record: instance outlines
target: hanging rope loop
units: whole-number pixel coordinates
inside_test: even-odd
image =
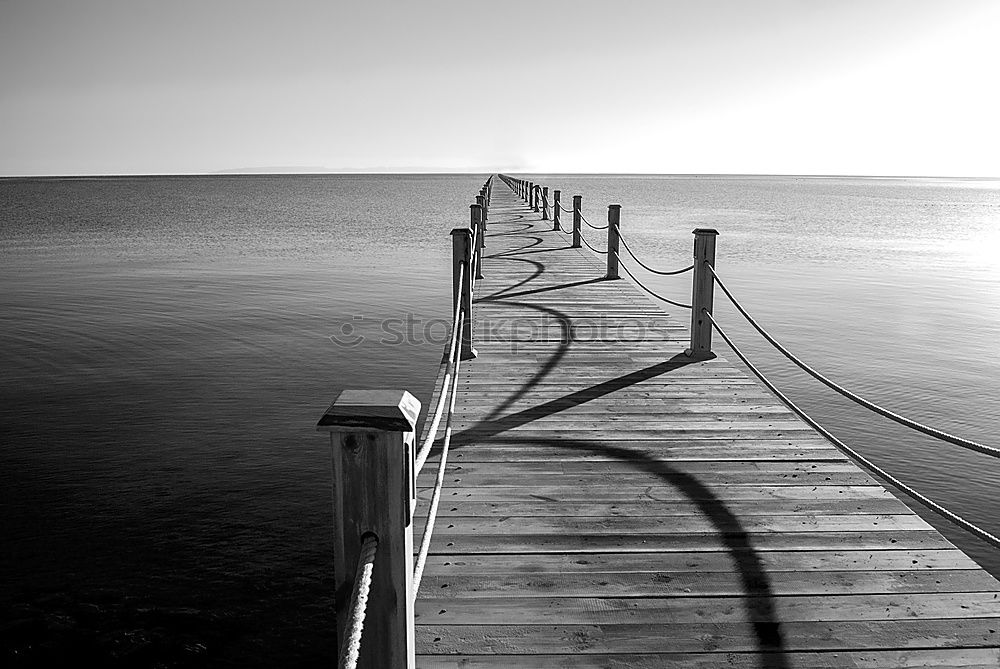
[[[581,211],[580,213],[580,217],[583,222],[590,227],[596,230],[602,230],[607,229],[610,225],[595,225],[589,222],[585,217]]]
[[[711,321],[713,327],[741,360],[773,393],[803,420],[831,442],[842,452],[870,471],[898,488],[926,507],[986,542],[996,548],[1000,548],[1000,538],[933,501],[879,467],[843,442],[806,413],[777,388],[745,355],[721,327],[711,313],[704,309],[702,313]]]
[[[797,357],[781,344],[753,318],[745,308],[735,297],[712,266],[707,265],[715,281],[739,312],[755,330],[777,350],[806,373],[843,396],[868,409],[901,425],[946,442],[993,457],[1000,457],[1000,449],[955,436],[905,417],[868,400],[838,384],[816,370]]]
[[[663,276],[671,276],[685,273],[694,269],[694,265],[693,264],[683,268],[675,270],[667,271],[658,270],[649,266],[637,257],[630,247],[624,236],[619,233],[619,240],[636,263],[651,273]]]

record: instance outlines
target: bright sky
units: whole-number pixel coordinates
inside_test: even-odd
[[[1000,3],[995,0],[610,0],[399,1],[360,0],[0,0],[0,174],[200,173],[231,169],[441,170],[571,172],[748,173],[1000,176]]]

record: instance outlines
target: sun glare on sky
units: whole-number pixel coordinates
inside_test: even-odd
[[[994,83],[1000,58],[1000,4],[990,0],[740,1],[523,2],[475,3],[439,0],[419,3],[236,0],[155,2],[145,0],[7,0],[0,10],[0,174],[183,173],[231,170],[483,171],[838,174],[1000,176],[1000,97]]]

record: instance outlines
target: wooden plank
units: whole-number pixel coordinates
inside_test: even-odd
[[[908,669],[918,667],[943,667],[971,669],[996,669],[1000,664],[1000,648],[971,648],[876,650],[795,653],[786,651],[734,653],[666,653],[644,654],[637,653],[597,654],[584,653],[521,655],[504,654],[503,644],[491,645],[481,645],[497,653],[490,655],[453,655],[423,654],[417,664],[423,669],[493,669],[516,667],[522,669],[662,669],[666,666],[679,669],[707,669],[724,666],[730,669],[757,669],[764,667],[787,669],[842,669],[846,667],[858,667],[892,669]]]
[[[751,387],[734,388],[730,387],[715,388],[702,386],[688,388],[669,387],[657,389],[655,398],[675,407],[696,407],[703,404],[721,407],[752,404],[767,399],[767,392]],[[649,412],[653,402],[639,404],[621,391],[599,394],[596,388],[590,398],[582,401],[575,395],[560,403],[560,410],[603,411],[618,409],[625,413]],[[464,392],[462,406],[456,407],[456,411],[462,413],[479,410],[493,410],[502,405],[507,413],[522,412],[544,413],[550,407],[540,406],[538,401],[518,397],[509,402],[507,397],[475,396]],[[652,397],[652,390],[645,389],[637,397]]]
[[[501,187],[492,202],[484,276],[477,286],[475,333],[480,356],[462,366],[446,482],[417,608],[419,667],[818,667],[999,666],[1000,584],[797,417],[737,364],[722,357],[693,362],[683,357],[689,312],[669,317],[626,281],[601,281],[603,260],[551,230]],[[416,531],[421,532],[438,459],[435,451],[418,479]]]
[[[675,502],[646,501],[637,502],[611,502],[597,503],[591,502],[561,503],[537,501],[533,502],[450,502],[439,508],[439,517],[526,517],[569,516],[583,518],[599,518],[661,516],[686,516],[699,512],[693,501]],[[797,514],[911,514],[910,509],[896,499],[865,500],[837,499],[809,499],[805,500],[757,500],[748,502],[740,501],[726,503],[725,510],[737,517],[754,515]]]
[[[443,539],[455,536],[465,538],[483,535],[498,535],[506,532],[519,536],[570,533],[580,537],[611,534],[622,537],[637,535],[648,539],[653,536],[715,532],[746,533],[854,532],[898,530],[931,530],[930,526],[917,515],[910,513],[897,515],[857,514],[832,514],[750,515],[740,518],[727,509],[722,517],[706,517],[694,506],[690,516],[621,516],[608,518],[564,516],[520,516],[474,517],[452,516],[435,526],[435,532]],[[414,524],[414,532],[423,531],[423,521],[419,518]]]
[[[506,433],[515,430],[526,431],[564,431],[569,428],[577,432],[609,432],[613,434],[623,430],[647,432],[668,432],[688,430],[725,432],[731,430],[748,430],[755,429],[809,431],[806,426],[793,420],[788,420],[781,414],[730,413],[707,416],[695,413],[668,413],[658,416],[650,416],[638,421],[627,417],[610,417],[606,419],[565,416],[554,416],[547,420],[531,420],[518,416],[505,422],[490,420],[478,420],[455,416],[453,423],[455,429],[473,433],[477,430],[493,431],[499,423]]]
[[[666,597],[739,596],[748,594],[747,576],[734,571],[702,574],[686,570],[634,573],[510,575],[501,572],[487,576],[427,576],[422,585],[438,599],[476,599],[482,597]],[[841,572],[798,571],[766,572],[767,590],[774,595],[816,595],[969,592],[993,592],[998,586],[997,581],[982,570]]]
[[[508,655],[533,654],[543,655],[577,653],[585,655],[612,653],[626,654],[663,652],[668,639],[670,655],[661,656],[666,663],[677,654],[702,652],[715,654],[758,651],[762,644],[760,629],[752,623],[715,623],[708,628],[703,624],[678,622],[649,624],[469,625],[422,625],[418,627],[418,653],[486,655],[500,647]],[[1000,623],[998,618],[973,618],[962,620],[874,620],[838,622],[833,626],[827,622],[782,621],[779,629],[782,648],[787,651],[821,650],[828,651],[848,651],[857,648],[859,639],[864,639],[866,649],[894,650],[899,648],[932,649],[958,645],[964,648],[989,648],[993,646]],[[725,662],[726,658],[716,655],[717,662]]]
[[[470,462],[540,462],[551,461],[610,462],[620,461],[623,451],[639,461],[718,460],[842,460],[848,459],[839,451],[830,447],[786,446],[763,447],[759,446],[713,448],[715,441],[706,441],[704,446],[681,446],[673,447],[668,443],[659,443],[654,439],[646,441],[631,442],[627,448],[616,447],[614,442],[608,441],[586,447],[572,446],[565,448],[554,447],[546,444],[504,448],[505,444],[492,443],[485,447],[478,442],[455,454],[455,463]],[[641,444],[649,444],[645,449]]]
[[[829,445],[793,442],[758,440],[731,441],[723,445],[718,440],[658,442],[654,439],[641,441],[589,441],[585,446],[571,445],[562,448],[544,443],[535,444],[507,443],[492,441],[485,443],[479,441],[456,453],[454,463],[471,462],[489,463],[494,462],[568,461],[617,462],[626,454],[639,461],[658,460],[666,461],[681,460],[822,460],[842,461],[847,457]],[[436,459],[438,453],[432,450],[432,457]]]
[[[778,414],[789,416],[795,415],[784,406],[769,404],[755,404],[743,398],[737,397],[728,402],[714,403],[703,398],[698,401],[682,400],[672,402],[642,403],[644,404],[594,405],[588,403],[572,405],[560,408],[558,413],[552,414],[548,408],[536,406],[518,411],[522,415],[532,417],[532,421],[555,420],[569,416],[586,419],[589,415],[608,420],[663,420],[657,416],[682,416],[686,414]],[[492,406],[473,407],[467,404],[455,410],[455,415],[465,418],[491,414]],[[655,416],[649,411],[656,411]]]
[[[613,429],[603,429],[593,422],[567,420],[558,422],[540,423],[524,423],[516,417],[504,420],[453,422],[454,430],[462,435],[465,444],[483,435],[493,436],[502,434],[508,439],[561,441],[570,440],[579,442],[603,435],[606,440],[648,440],[680,438],[695,439],[766,439],[787,436],[807,436],[810,432],[807,427],[783,423],[777,420],[722,420],[711,423],[696,418],[660,423],[628,423],[616,424]]]
[[[734,571],[736,556],[727,549],[714,552],[677,552],[574,554],[493,555],[445,554],[429,556],[425,574],[431,575],[465,576],[511,574],[585,574],[669,572],[686,571],[693,574],[725,573]],[[920,550],[819,550],[806,552],[777,550],[757,553],[754,557],[761,569],[768,573],[784,571],[807,571],[948,570],[972,570],[984,573],[976,563],[958,549],[952,548]]]
[[[647,462],[637,459],[629,461],[616,460],[604,461],[547,460],[535,461],[493,462],[486,463],[466,462],[445,465],[447,476],[466,477],[471,476],[494,477],[510,476],[514,485],[527,484],[531,476],[539,474],[584,475],[600,475],[604,474],[627,475],[640,471],[644,474],[670,473],[675,474],[765,473],[780,477],[790,474],[852,474],[859,471],[850,460],[783,461],[758,461],[737,459],[727,460],[657,461]]]
[[[746,470],[742,471],[721,471],[690,474],[682,472],[656,472],[626,471],[597,474],[570,474],[560,475],[563,485],[571,487],[614,486],[643,488],[653,486],[662,486],[672,483],[693,488],[703,488],[709,486],[752,485],[783,485],[843,486],[876,485],[875,480],[859,471],[829,472],[790,472],[781,473]],[[490,473],[457,475],[448,479],[449,490],[455,491],[452,486],[473,487],[503,487],[520,489],[546,485],[553,478],[552,474],[543,473],[531,475],[522,475],[519,479]],[[429,485],[431,473],[424,469],[420,485]]]
[[[484,597],[473,599],[448,599],[432,596],[420,597],[415,604],[415,618],[418,624],[469,624],[472,620],[481,625],[630,623],[635,624],[664,624],[686,622],[734,623],[767,620],[821,621],[902,620],[917,618],[950,619],[975,618],[1000,618],[1000,595],[994,592],[959,592],[955,593],[911,594],[818,595],[806,597],[794,596],[643,598]]]
[[[593,485],[586,488],[570,485],[553,485],[549,484],[541,486],[473,487],[450,485],[443,493],[443,500],[468,501],[530,502],[543,501],[565,502],[586,501],[603,501],[618,502],[651,500],[658,501],[702,500],[721,503],[737,500],[830,499],[881,499],[892,498],[891,494],[873,481],[865,485],[819,485],[792,483],[787,485],[732,483],[713,484],[702,480],[697,485],[684,488],[665,484],[629,487],[614,484],[606,485]],[[419,500],[430,500],[431,487],[426,484],[416,492]]]
[[[935,531],[904,530],[896,531],[766,533],[739,533],[723,534],[716,532],[684,534],[654,535],[643,538],[629,537],[613,534],[580,536],[561,534],[547,534],[516,535],[506,534],[463,536],[438,534],[430,550],[436,554],[468,553],[515,554],[571,553],[593,554],[605,552],[609,553],[684,552],[734,550],[749,552],[776,550],[823,551],[851,549],[856,550],[919,550],[952,548],[951,544]]]

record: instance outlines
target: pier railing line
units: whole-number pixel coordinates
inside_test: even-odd
[[[418,555],[414,569],[413,584],[413,597],[417,595],[428,555],[442,492],[452,434],[452,418],[454,417],[461,357],[456,353],[453,363],[454,367],[454,373],[450,388],[450,395],[448,413],[444,438],[442,443],[438,468],[436,475],[435,484]],[[461,313],[459,321],[460,325],[465,317],[465,313]],[[446,389],[443,386],[440,392],[444,393]]]
[[[621,232],[619,223],[620,207],[616,205],[608,205],[608,224],[598,225],[590,222],[581,210],[582,196],[574,196],[574,209],[557,208],[574,214],[574,226],[572,232],[574,240],[573,247],[585,246],[595,253],[608,256],[608,268],[606,276],[610,278],[618,278],[618,269],[623,270],[639,287],[653,298],[680,308],[690,309],[691,305],[686,304],[664,297],[651,289],[623,264],[619,248],[619,243],[623,246],[630,257],[641,267],[651,273],[663,276],[672,276],[682,274],[695,269],[693,264],[679,269],[663,270],[652,267],[637,256]],[[501,179],[516,193],[521,195],[527,201],[540,186],[500,174]],[[581,222],[593,230],[607,230],[607,248],[601,249],[593,244],[579,225]],[[571,233],[562,229],[557,221],[554,229],[567,235]],[[544,204],[549,187],[541,187]],[[556,201],[560,199],[561,191],[555,189]]]
[[[647,265],[633,252],[619,228],[620,206],[609,205],[609,225],[596,227],[580,215],[581,220],[593,229],[608,229],[608,248],[603,250],[595,247],[581,234],[582,243],[596,253],[608,256],[609,268],[612,260],[621,261],[616,247],[620,242],[635,262],[653,274],[674,275],[693,270],[692,305],[681,304],[663,296],[643,283],[622,263],[617,264],[640,288],[654,298],[679,307],[692,309],[691,326],[691,347],[686,351],[690,356],[711,355],[711,331],[716,330],[754,374],[798,415],[843,452],[863,466],[905,492],[923,505],[995,547],[1000,547],[1000,539],[916,491],[850,448],[792,402],[751,362],[724,331],[713,315],[713,287],[717,284],[738,311],[761,336],[784,356],[808,374],[836,392],[873,412],[911,429],[954,445],[993,457],[1000,457],[1000,449],[956,436],[908,418],[881,406],[851,391],[820,373],[782,345],[754,319],[721,279],[715,267],[715,245],[718,232],[711,229],[695,229],[694,264],[682,269],[664,272]],[[502,179],[517,192],[519,180],[501,175]],[[609,270],[608,279],[618,277]]]
[[[755,320],[724,283],[714,267],[707,266],[715,281],[739,312],[758,333],[789,360],[811,376],[848,399],[901,425],[946,442],[1000,459],[1000,449],[952,435],[908,418],[885,408],[851,391],[822,374],[793,354],[777,340]]]
[[[810,416],[790,399],[754,365],[722,328],[711,314],[706,311],[706,316],[733,351],[750,370],[795,413],[843,452],[867,469],[895,486],[926,507],[996,548],[1000,548],[1000,538],[944,507],[903,482],[869,460],[831,433],[821,424]]]
[[[417,451],[415,429],[421,403],[404,390],[344,390],[319,421],[317,430],[330,432],[333,481],[334,567],[337,655],[341,669],[415,668],[414,603],[426,564],[444,484],[461,362],[477,356],[473,339],[473,296],[477,279],[482,278],[482,261],[494,181],[490,176],[470,207],[470,225],[453,229],[453,318],[434,411],[426,425]],[[607,279],[617,279],[619,268],[652,297],[691,310],[690,358],[711,357],[711,333],[716,330],[742,362],[787,406],[845,454],[935,512],[995,547],[1000,547],[999,538],[911,488],[842,442],[783,394],[741,350],[713,316],[714,286],[718,285],[742,316],[776,349],[817,380],[872,411],[925,434],[992,457],[1000,457],[1000,450],[943,432],[904,417],[859,396],[821,374],[786,349],[755,320],[724,283],[715,268],[716,230],[695,229],[693,264],[676,270],[656,270],[639,259],[620,232],[620,205],[608,206],[608,225],[597,227],[582,218],[582,196],[574,195],[572,210],[561,207],[561,191],[554,190],[551,206],[548,187],[500,174],[499,178],[546,220],[551,210],[555,231],[572,235],[574,249],[584,245],[607,258]],[[655,274],[671,276],[693,271],[691,306],[675,302],[644,285],[621,260],[619,243],[639,266]],[[413,559],[413,520],[416,507],[416,480],[436,442],[442,445],[435,482],[417,558]],[[607,248],[603,251],[591,245],[581,232],[584,223],[594,229],[607,230]],[[573,213],[572,232],[561,229],[561,212]],[[437,438],[442,420],[446,423],[443,439]]]
[[[453,318],[435,410],[426,423],[420,450],[416,452],[415,426],[421,403],[404,390],[344,390],[319,420],[317,430],[330,432],[333,479],[335,609],[337,626],[337,655],[340,669],[415,668],[414,605],[429,551],[446,470],[461,361],[477,356],[473,343],[473,296],[476,280],[482,277],[482,261],[493,183],[492,176],[483,185],[470,208],[470,225],[453,229]],[[435,485],[416,562],[413,558],[413,520],[416,507],[416,479],[431,451],[444,417],[445,430]]]

